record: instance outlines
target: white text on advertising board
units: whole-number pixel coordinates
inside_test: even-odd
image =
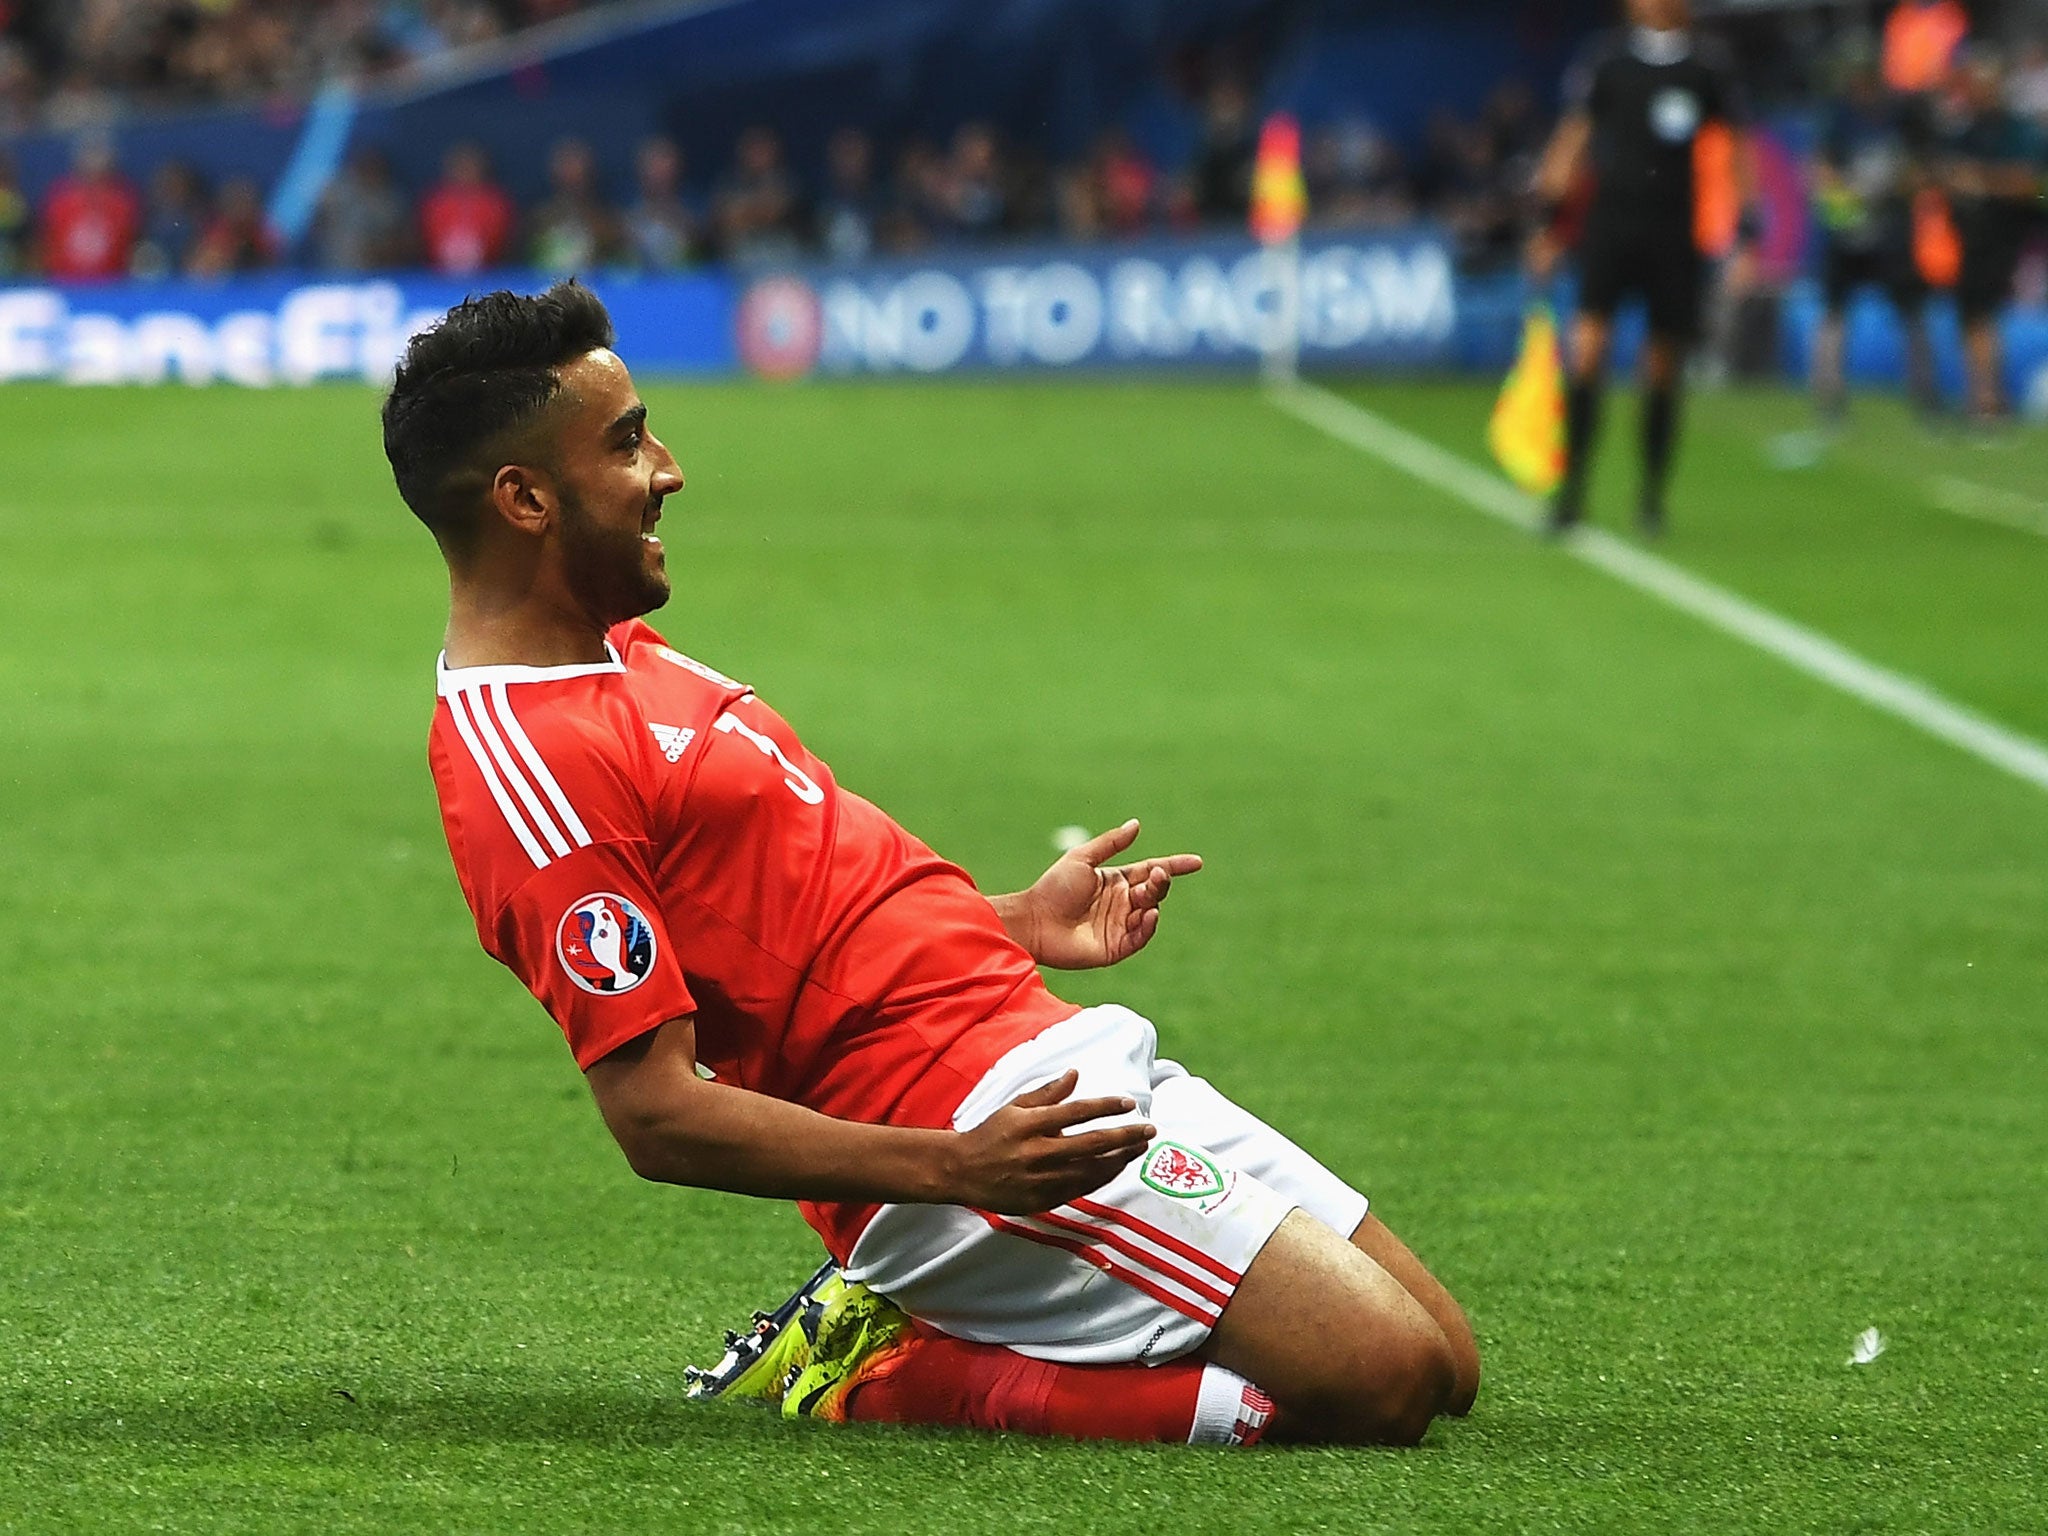
[[[1288,273],[1277,253],[1257,249],[1231,258],[1198,253],[1173,261],[1134,256],[1093,268],[1070,260],[949,270],[934,267],[884,279],[828,278],[820,285],[824,330],[821,364],[826,370],[940,372],[963,364],[1065,366],[1093,362],[1222,360],[1256,355],[1278,344],[1287,322]],[[1298,278],[1299,340],[1304,350],[1412,349],[1446,341],[1456,324],[1453,268],[1440,246],[1328,245],[1301,257]]]
[[[81,384],[155,383],[174,378],[193,385],[218,381],[253,386],[353,377],[380,383],[388,378],[410,334],[438,318],[439,310],[407,312],[400,289],[389,283],[313,285],[288,291],[273,309],[250,308],[208,318],[170,307],[124,317],[75,306],[60,290],[33,288],[0,291],[0,380],[42,378]]]

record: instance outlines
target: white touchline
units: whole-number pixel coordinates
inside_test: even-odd
[[[2048,503],[2021,494],[1958,477],[1941,477],[1929,483],[1928,492],[1935,505],[1953,513],[2048,538]]]
[[[1779,659],[1788,665],[2048,792],[2048,747],[1950,700],[1923,683],[1873,663],[1824,636],[1596,528],[1582,528],[1559,542],[1572,556]],[[1279,409],[1471,506],[1522,529],[1533,530],[1542,519],[1538,501],[1483,468],[1331,392],[1307,383],[1269,386],[1268,397]]]

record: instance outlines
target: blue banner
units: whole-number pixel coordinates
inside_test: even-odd
[[[824,374],[940,374],[958,371],[1219,365],[1247,368],[1294,335],[1304,365],[1449,365],[1459,360],[1459,301],[1453,266],[1442,241],[1425,230],[1378,235],[1323,235],[1304,240],[1299,250],[1261,247],[1242,237],[1019,251],[786,271],[757,277],[741,293],[735,321],[741,362],[757,373],[778,377]]]
[[[1296,320],[1302,367],[1375,370],[1420,366],[1497,375],[1512,357],[1528,292],[1519,277],[1458,278],[1441,242],[1427,230],[1307,238],[1296,257],[1235,237],[1019,250],[737,276],[714,270],[657,278],[603,273],[590,281],[612,310],[622,354],[644,376],[927,376],[980,372],[1140,369],[1250,371]],[[184,382],[270,386],[347,379],[384,383],[409,337],[468,294],[502,286],[534,292],[551,279],[523,270],[456,279],[417,274],[339,281],[276,274],[223,281],[0,287],[0,381],[38,379],[84,384]],[[2048,310],[2019,305],[2004,320],[2008,389],[2030,416],[2048,420]],[[1902,369],[1899,326],[1879,297],[1865,294],[1851,311],[1849,367],[1860,382],[1895,384]],[[1781,358],[1788,378],[1803,378],[1819,303],[1808,284],[1794,287],[1781,312]],[[1960,347],[1949,306],[1930,306],[1939,365],[1951,398],[1960,391]],[[1621,365],[1641,328],[1631,315],[1616,333]]]
[[[409,336],[470,293],[505,286],[533,290],[548,281],[523,272],[485,275],[466,281],[428,276],[337,282],[285,277],[84,287],[0,287],[0,380],[51,379],[80,384],[225,382],[257,387],[353,377],[378,384],[387,380]],[[732,340],[733,285],[722,274],[696,274],[657,280],[601,279],[592,283],[611,308],[624,351],[649,372],[671,374],[731,373],[737,366]]]

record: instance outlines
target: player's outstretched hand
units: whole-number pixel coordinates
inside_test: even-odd
[[[1029,948],[1038,963],[1068,970],[1113,965],[1144,948],[1158,928],[1161,907],[1176,877],[1192,874],[1203,866],[1198,854],[1176,854],[1105,868],[1105,863],[1131,846],[1139,836],[1140,822],[1133,818],[1062,855],[1021,898],[1029,911]]]
[[[1136,1105],[1128,1096],[1070,1100],[1079,1078],[1071,1069],[1054,1082],[1020,1096],[969,1131],[960,1133],[948,1182],[955,1191],[948,1202],[1003,1214],[1027,1215],[1045,1211],[1096,1190],[1145,1150],[1156,1133],[1151,1124],[1133,1123],[1069,1134],[1071,1128],[1089,1121],[1129,1113]]]

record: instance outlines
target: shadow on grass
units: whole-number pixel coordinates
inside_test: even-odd
[[[936,1447],[1007,1442],[1017,1447],[1077,1447],[1077,1442],[988,1435],[965,1429],[791,1422],[749,1403],[691,1404],[674,1395],[614,1388],[584,1389],[463,1384],[442,1390],[412,1388],[388,1394],[373,1389],[300,1386],[227,1388],[146,1402],[107,1400],[89,1409],[28,1414],[19,1426],[48,1452],[101,1457],[132,1452],[151,1460],[174,1448],[208,1457],[334,1445],[338,1441],[440,1446],[454,1451],[549,1447],[630,1453],[654,1450],[766,1453],[813,1447],[922,1443]],[[1421,1452],[1373,1454],[1408,1456],[1446,1450],[1480,1426],[1461,1423],[1439,1425]],[[1178,1447],[1095,1444],[1087,1449],[1152,1456]],[[1287,1446],[1287,1457],[1345,1453],[1327,1448]]]
[[[705,1448],[763,1445],[812,1426],[788,1426],[773,1414],[742,1404],[694,1404],[650,1391],[466,1385],[441,1390],[412,1388],[387,1395],[370,1386],[343,1388],[296,1386],[232,1388],[148,1401],[105,1400],[89,1409],[32,1414],[20,1427],[46,1445],[88,1451],[133,1447],[154,1454],[169,1446],[224,1452],[308,1444],[338,1435],[462,1447],[538,1445],[624,1450],[676,1447]]]

